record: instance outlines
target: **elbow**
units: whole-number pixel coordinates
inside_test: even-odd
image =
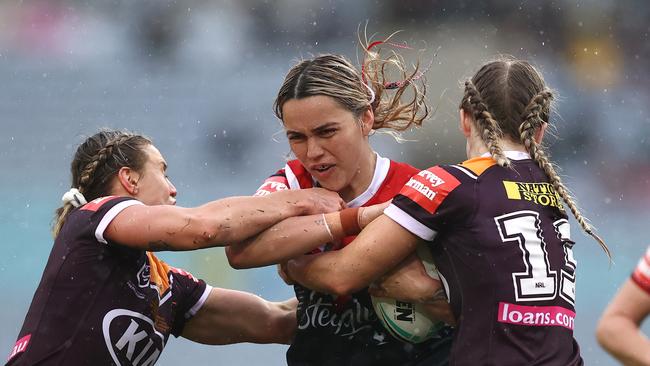
[[[348,278],[344,278],[341,276],[332,276],[331,281],[326,284],[327,290],[330,294],[338,296],[346,296],[351,295],[355,293],[365,286],[352,279]]]
[[[247,269],[253,267],[249,262],[243,252],[232,245],[225,247],[226,256],[230,265],[234,269]]]
[[[610,321],[607,317],[602,317],[597,326],[596,333],[596,338],[599,344],[606,350],[610,350],[610,346],[612,337],[617,337],[617,333],[615,329],[614,330]]]

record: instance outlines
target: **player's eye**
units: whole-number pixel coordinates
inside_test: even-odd
[[[320,130],[319,132],[319,136],[324,137],[330,137],[334,135],[337,131],[337,129],[335,128],[326,128],[328,129]]]

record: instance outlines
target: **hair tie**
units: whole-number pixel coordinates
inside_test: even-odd
[[[69,203],[74,207],[77,208],[81,206],[86,204],[87,202],[85,198],[81,192],[76,188],[72,188],[61,197],[64,206]]]
[[[371,107],[375,100],[375,93],[371,87],[364,82],[362,84],[367,88],[370,93],[371,96],[369,102],[369,104]]]

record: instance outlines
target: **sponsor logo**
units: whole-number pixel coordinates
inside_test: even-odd
[[[372,327],[371,322],[377,320],[374,310],[367,308],[360,303],[356,298],[352,298],[346,309],[340,312],[336,310],[336,305],[330,296],[320,294],[314,291],[310,291],[308,304],[301,302],[299,308],[299,312],[300,316],[298,324],[298,329],[302,330],[310,328],[329,328],[336,335],[344,337],[352,336],[361,331]]]
[[[503,181],[506,192],[509,199],[518,200],[526,200],[538,205],[556,207],[562,210],[564,209],[561,198],[552,185],[548,183],[529,183],[521,182]]]
[[[412,177],[401,190],[400,193],[415,202],[432,215],[451,191],[461,184],[454,176],[438,166],[422,171]]]
[[[25,351],[28,345],[31,338],[31,334],[29,334],[19,339],[14,346],[11,353],[7,359],[7,361],[11,360],[13,358],[17,355]]]
[[[132,311],[124,309],[114,309],[107,313],[103,318],[102,327],[105,343],[110,354],[116,365],[150,366],[155,364],[161,353],[165,344],[165,336],[161,333],[155,330],[153,321],[142,314]]]
[[[396,306],[395,310],[394,319],[400,321],[404,321],[412,323],[415,321],[415,316],[414,307],[413,303],[398,301],[396,301]]]
[[[565,308],[557,306],[525,306],[501,302],[499,302],[498,322],[526,326],[558,326],[573,330],[574,326],[575,312]]]
[[[286,183],[286,179],[281,177],[270,177],[260,186],[254,196],[261,196],[269,194],[278,191],[285,190],[289,189]]]

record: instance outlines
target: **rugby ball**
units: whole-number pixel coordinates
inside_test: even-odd
[[[444,322],[432,320],[426,316],[420,304],[401,301],[389,298],[372,296],[371,298],[376,315],[383,325],[393,337],[408,343],[421,343],[435,336],[441,328],[445,326]],[[436,279],[440,278],[429,251],[425,244],[420,244],[417,249],[417,253],[421,260],[429,276]]]

